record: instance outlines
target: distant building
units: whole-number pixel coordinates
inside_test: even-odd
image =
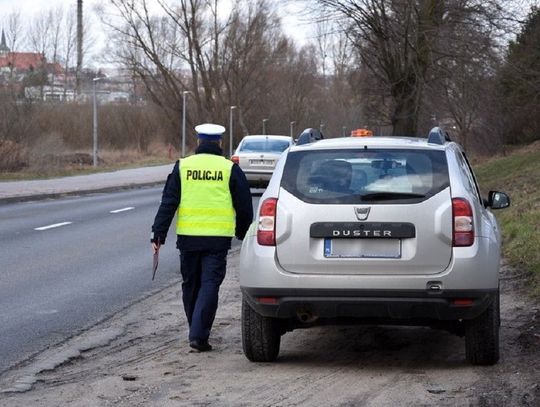
[[[7,45],[4,30],[2,30],[0,42],[0,89],[9,89],[19,94],[33,99],[52,100],[73,100],[72,91],[64,89],[64,85],[59,92],[60,81],[66,83],[67,81],[64,70],[59,63],[49,63],[43,54],[34,52],[16,52],[10,49]],[[29,74],[37,74],[30,86],[27,86],[28,90],[24,87]],[[36,88],[39,88],[39,97],[36,97]],[[37,87],[36,80],[43,83]]]
[[[23,97],[34,101],[87,103],[93,100],[93,79],[96,75],[103,79],[96,84],[96,97],[101,104],[139,103],[144,99],[143,86],[130,75],[129,71],[111,72],[113,75],[106,75],[101,70],[97,72],[85,68],[81,73],[81,89],[79,94],[75,93],[76,79],[76,72],[74,68],[64,67],[57,62],[53,63],[49,62],[43,54],[32,52],[15,52],[7,46],[5,34],[2,29],[0,41],[0,91],[8,91],[14,93],[19,97]]]
[[[5,72],[5,70],[18,72],[23,71],[33,71],[37,69],[42,67],[46,63],[43,55],[38,53],[20,52],[8,52],[0,56],[0,70]]]
[[[67,90],[61,85],[47,85],[42,87],[37,86],[27,87],[24,90],[25,98],[30,99],[37,100],[62,102],[75,101],[75,94],[74,90]]]
[[[38,68],[43,67],[46,62],[45,58],[42,53],[24,52],[12,52],[7,45],[4,30],[2,30],[0,45],[0,71],[32,71]]]

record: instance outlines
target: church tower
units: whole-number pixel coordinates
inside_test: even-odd
[[[4,31],[2,28],[0,47],[0,55],[4,55],[10,52],[10,50],[8,46],[7,45]]]

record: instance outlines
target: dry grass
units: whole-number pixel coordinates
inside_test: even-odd
[[[92,109],[90,104],[22,104],[0,98],[0,112],[3,118],[0,122],[0,180],[35,179],[95,172],[92,166]],[[167,146],[171,142],[177,143],[178,137],[178,125],[171,122],[154,105],[103,105],[98,108],[99,125],[98,136],[100,158],[98,171],[103,171],[170,162],[178,156],[178,152]]]
[[[540,142],[538,141],[532,144],[514,149],[511,154],[505,157],[495,157],[475,166],[475,171],[485,195],[490,190],[504,191],[510,195],[512,204],[510,208],[495,212],[503,230],[503,248],[504,256],[509,260],[511,264],[527,272],[530,276],[534,294],[540,298],[540,156]]]
[[[0,172],[0,180],[18,180],[41,179],[75,175],[80,175],[101,172],[113,171],[119,169],[132,168],[173,163],[178,158],[178,153],[173,149],[169,152],[169,148],[164,145],[158,145],[156,144],[145,153],[140,152],[135,149],[128,149],[116,150],[108,149],[100,151],[99,156],[99,165],[95,169],[92,164],[92,154],[88,150],[68,151],[52,156],[46,152],[50,150],[44,149],[44,153],[40,157],[40,165],[35,164],[18,171],[6,171]]]
[[[11,140],[0,139],[0,172],[19,171],[23,169],[27,164],[27,153],[24,147],[19,143],[15,142]]]

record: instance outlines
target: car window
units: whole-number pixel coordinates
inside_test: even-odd
[[[399,149],[348,150],[314,150],[289,153],[282,178],[282,186],[303,201],[311,203],[352,203],[367,202],[372,203],[419,202],[428,198],[448,187],[449,183],[446,157],[443,151]]]
[[[271,152],[280,153],[286,150],[290,145],[289,141],[284,140],[280,140],[263,139],[259,140],[247,140],[241,145],[240,150],[242,152]]]
[[[482,198],[479,186],[478,185],[476,178],[469,161],[465,153],[463,151],[463,159],[465,162],[467,170],[468,176],[470,177],[472,185],[474,186],[474,189],[476,193],[476,197],[479,203],[482,203]]]

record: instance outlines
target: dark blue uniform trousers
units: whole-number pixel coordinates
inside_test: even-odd
[[[222,251],[180,251],[181,272],[183,280],[182,285],[182,291],[184,308],[190,328],[189,335],[189,340],[208,340],[218,305],[218,298],[219,288],[224,279],[226,272],[226,262],[227,250]]]

